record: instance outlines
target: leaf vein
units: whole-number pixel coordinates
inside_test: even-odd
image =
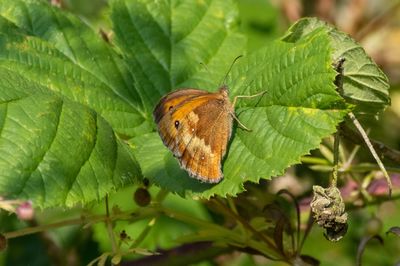
[[[49,142],[46,150],[45,151],[36,162],[36,164],[29,175],[26,176],[20,186],[20,190],[15,194],[21,194],[25,188],[29,179],[31,178],[33,173],[37,170],[40,173],[40,171],[39,167],[42,162],[53,144],[55,140],[57,135],[58,129],[60,125],[61,116],[63,108],[64,102],[61,98],[60,101],[60,105],[58,109],[58,115],[56,116],[57,120],[55,126],[54,134],[51,137],[50,142]],[[39,174],[41,175],[42,179],[43,179],[43,175]],[[45,191],[44,193],[44,197],[46,195]],[[44,179],[43,181],[44,185],[45,183]],[[45,197],[44,200],[45,202]]]
[[[93,113],[96,115],[95,125],[94,140],[92,146],[90,147],[91,149],[87,157],[84,159],[79,168],[79,170],[76,174],[75,178],[67,188],[68,193],[67,191],[64,201],[64,204],[67,204],[68,197],[69,195],[72,191],[72,188],[76,182],[82,192],[82,196],[83,195],[83,191],[78,181],[78,178],[80,173],[82,169],[86,164],[88,161],[90,165],[90,163],[89,160],[93,153],[97,144],[98,138],[98,122],[97,118],[98,114],[97,113]]]

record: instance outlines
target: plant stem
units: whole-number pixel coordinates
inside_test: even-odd
[[[155,199],[156,203],[159,203],[163,202],[163,201],[167,196],[169,193],[169,191],[165,189],[160,189],[160,190],[156,196]]]
[[[342,167],[340,168],[345,170],[350,167],[355,157],[355,156],[359,150],[360,149],[360,145],[355,145],[354,149],[352,151],[346,161],[342,166]]]
[[[352,173],[350,172],[356,173],[372,171],[380,171],[380,167],[375,164],[367,163],[360,163],[362,164],[355,165],[351,165],[345,168],[341,166],[338,170],[339,173]],[[321,165],[310,165],[312,166],[308,166],[313,170],[317,171],[326,172],[332,171],[332,167],[331,166]],[[386,171],[393,173],[400,173],[400,168],[392,167],[386,167]]]
[[[301,157],[301,162],[304,163],[320,165],[331,165],[331,163],[327,160],[322,158],[309,156],[305,156]]]
[[[227,201],[229,206],[233,213],[236,213],[234,214],[238,215],[238,212],[235,204],[231,197],[227,197]],[[241,223],[239,223],[240,230],[241,230],[244,235],[246,235],[246,239],[248,236],[247,232]]]
[[[139,246],[148,234],[153,227],[156,222],[157,218],[158,217],[153,217],[155,218],[152,218],[143,230],[135,240],[130,247],[131,248],[135,248]]]
[[[351,111],[348,115],[359,132],[364,140],[372,155],[376,161],[382,172],[388,184],[388,190],[389,197],[391,196],[392,192],[392,183],[390,178],[383,164],[375,150],[368,137],[365,131],[361,125],[352,112]]]
[[[224,241],[227,245],[234,246],[239,249],[245,247],[247,247],[252,250],[257,252],[251,254],[258,254],[262,255],[271,260],[285,260],[285,258],[282,258],[282,254],[273,246],[269,249],[266,249],[266,245],[262,242],[256,241],[252,239],[248,240],[243,240],[243,235],[239,233],[234,230],[221,226],[214,223],[203,220],[178,212],[163,207],[161,211],[170,218],[184,222],[200,228],[203,230],[209,230],[217,232],[219,237],[223,236]],[[255,236],[259,236],[259,234],[253,227],[253,231],[257,233]],[[207,241],[214,241],[214,239],[207,239]],[[200,241],[206,241],[203,237]],[[190,241],[194,241],[192,236]],[[268,248],[271,246],[267,245]],[[181,241],[183,241],[181,237]]]
[[[273,250],[278,254],[282,255],[282,260],[285,260],[285,256],[277,249],[273,242],[272,242],[261,233],[259,232],[254,228],[245,220],[240,216],[236,214],[230,209],[225,205],[222,203],[217,199],[215,199],[215,201],[220,207],[226,211],[226,213],[235,219],[239,222],[248,230],[257,238],[266,243],[269,248]]]
[[[110,219],[109,204],[108,199],[108,195],[106,195],[105,199],[106,215],[106,219],[105,221],[107,229],[108,234],[111,242],[112,248],[113,253],[115,254],[118,250],[115,237],[113,230],[112,220]]]
[[[387,146],[381,142],[371,139],[368,140],[372,143],[372,146],[383,156],[387,159],[392,161],[398,164],[400,164],[400,151],[394,149]],[[341,133],[345,138],[354,143],[360,145],[364,143],[365,145],[365,142],[361,134],[351,129],[343,124],[341,126]]]
[[[158,210],[152,209],[148,209],[144,212],[140,213],[135,213],[131,211],[129,212],[125,212],[108,217],[105,215],[96,215],[87,217],[83,217],[62,221],[49,224],[25,228],[15,231],[3,233],[7,240],[8,239],[24,236],[62,227],[76,225],[80,225],[84,226],[88,224],[92,224],[101,222],[105,222],[107,219],[111,221],[118,220],[127,220],[134,221],[142,219],[149,217],[153,217],[159,214]]]
[[[209,260],[217,256],[233,252],[235,249],[229,246],[225,247],[216,246],[211,242],[196,242],[192,243],[188,243],[168,250],[160,250],[161,254],[155,255],[147,256],[137,259],[124,261],[124,266],[143,266],[148,265],[157,266],[172,265],[177,266],[196,265],[202,262],[202,261]]]
[[[365,208],[365,206],[370,206],[379,205],[385,202],[392,201],[394,201],[400,199],[400,194],[396,195],[394,195],[390,197],[376,197],[368,202],[366,203],[368,204],[358,206],[351,203],[347,203],[345,208],[349,211],[358,209]]]
[[[334,146],[333,153],[334,157],[333,168],[331,184],[331,187],[337,187],[338,172],[339,156],[339,143],[340,141],[338,132],[337,131],[334,135]]]

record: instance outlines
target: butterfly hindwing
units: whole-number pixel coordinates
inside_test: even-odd
[[[193,110],[193,116],[198,117],[198,127],[196,127],[193,135],[190,141],[186,146],[181,158],[180,157],[180,162],[183,168],[187,169],[192,176],[208,182],[218,182],[223,176],[221,169],[221,162],[226,151],[226,147],[230,137],[232,122],[232,118],[229,112],[227,112],[225,104],[218,99],[211,99],[205,104],[200,106]]]

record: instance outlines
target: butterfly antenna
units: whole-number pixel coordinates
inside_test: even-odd
[[[220,81],[219,87],[220,87],[225,84],[226,84],[226,80],[229,74],[233,67],[233,66],[239,58],[243,57],[243,55],[240,55],[236,57],[231,64],[229,69],[224,78],[222,81],[221,83]]]

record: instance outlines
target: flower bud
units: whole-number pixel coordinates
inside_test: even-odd
[[[26,201],[19,205],[16,209],[16,213],[19,219],[24,220],[32,220],[34,217],[34,210],[30,201]]]
[[[147,189],[143,188],[139,188],[135,191],[134,196],[134,200],[136,203],[138,205],[142,207],[146,206],[150,203],[151,199],[151,196]]]

